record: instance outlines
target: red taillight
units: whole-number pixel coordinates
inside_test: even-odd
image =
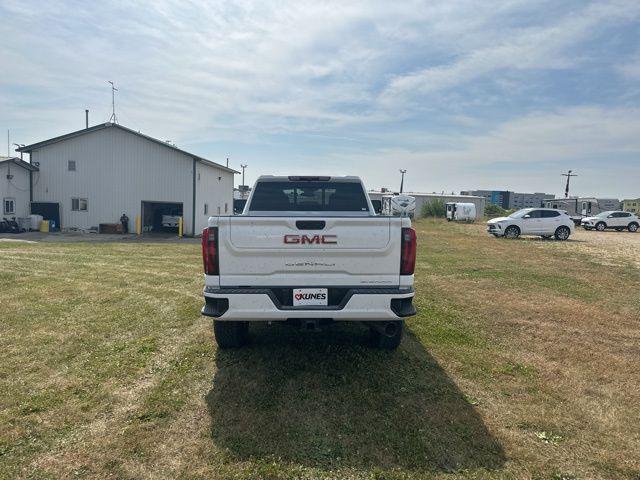
[[[202,251],[203,255],[204,271],[206,275],[219,275],[218,241],[218,227],[211,227],[209,228],[205,228],[202,233]]]
[[[416,257],[416,234],[413,228],[405,227],[407,228],[402,228],[401,239],[402,237],[401,249],[400,275],[412,275],[414,272]]]

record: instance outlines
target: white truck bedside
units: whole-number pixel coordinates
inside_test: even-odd
[[[361,321],[369,326],[374,344],[382,348],[396,348],[401,342],[404,318],[415,314],[413,280],[416,251],[416,236],[408,217],[376,216],[361,179],[353,177],[292,176],[288,177],[262,176],[257,180],[242,215],[211,217],[202,237],[205,278],[203,315],[213,317],[216,340],[220,348],[238,347],[245,343],[250,322],[285,322],[310,330],[338,321]]]

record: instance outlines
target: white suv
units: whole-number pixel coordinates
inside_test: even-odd
[[[506,217],[495,218],[488,221],[487,228],[488,232],[497,237],[502,237],[514,239],[522,235],[533,235],[540,236],[545,239],[553,237],[562,241],[567,240],[574,230],[574,223],[567,213],[561,210],[544,208],[528,208],[519,210]]]
[[[605,211],[595,216],[583,218],[580,223],[586,230],[590,230],[594,229],[599,231],[603,231],[606,229],[615,229],[618,231],[622,231],[626,229],[630,232],[635,232],[639,229],[640,222],[637,216],[629,212],[619,211]]]

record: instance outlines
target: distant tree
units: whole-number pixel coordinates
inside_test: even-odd
[[[504,215],[507,211],[501,207],[497,205],[493,204],[487,204],[485,208],[485,215],[489,216],[500,215]]]
[[[423,217],[440,217],[442,218],[446,217],[446,209],[445,202],[438,199],[434,199],[425,203],[422,207],[421,213]]]
[[[506,210],[499,206],[494,204],[490,204],[485,207],[485,216],[491,217],[500,216],[507,216],[516,211],[516,209],[512,209]]]

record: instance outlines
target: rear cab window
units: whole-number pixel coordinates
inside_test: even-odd
[[[273,180],[257,181],[248,211],[255,212],[350,212],[369,213],[369,207],[361,182],[351,181],[297,180]]]

